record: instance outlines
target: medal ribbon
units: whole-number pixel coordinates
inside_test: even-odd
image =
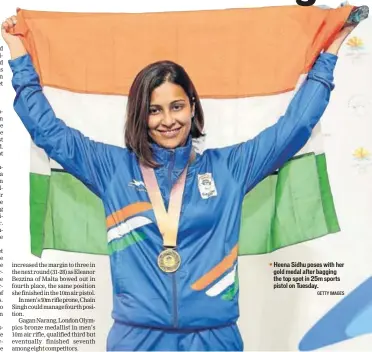
[[[188,165],[185,168],[176,182],[171,191],[169,203],[168,212],[166,210],[157,181],[154,169],[140,164],[140,166],[147,192],[149,196],[160,232],[162,234],[164,247],[176,247],[179,221],[184,190]],[[194,153],[192,150],[190,161],[195,157]]]

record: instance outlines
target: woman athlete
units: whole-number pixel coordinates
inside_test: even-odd
[[[341,45],[359,21],[348,23],[318,58],[300,89],[293,98],[284,116],[276,123],[251,140],[229,147],[206,150],[202,155],[193,151],[192,140],[203,135],[204,117],[197,91],[184,69],[177,64],[169,61],[156,62],[144,68],[134,79],[128,98],[125,140],[127,149],[96,142],[86,137],[57,118],[44,94],[30,57],[19,38],[9,33],[18,20],[15,15],[2,22],[2,35],[9,48],[11,56],[9,63],[13,73],[12,83],[16,93],[14,108],[30,134],[33,141],[70,173],[80,180],[102,200],[107,218],[111,215],[112,223],[107,230],[120,226],[125,218],[136,243],[129,246],[117,246],[110,257],[113,292],[113,324],[107,340],[107,351],[142,350],[226,350],[243,351],[243,342],[236,323],[239,316],[238,291],[230,301],[203,293],[213,279],[237,266],[237,247],[243,198],[255,185],[297,153],[308,140],[312,130],[326,109],[333,87],[333,73]],[[141,216],[134,220],[129,217],[134,211]],[[141,232],[135,230],[140,224]]]

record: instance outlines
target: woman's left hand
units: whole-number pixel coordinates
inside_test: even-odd
[[[362,20],[368,17],[369,10],[367,6],[362,6],[356,8],[352,10],[351,14],[350,14],[346,24],[335,37],[332,43],[324,51],[330,53],[337,55],[339,50],[341,46],[345,40],[349,35]]]
[[[340,31],[336,36],[331,44],[325,49],[325,53],[326,52],[337,55],[340,48],[344,41],[355,28],[358,24],[350,26],[352,25],[345,27],[343,27]]]

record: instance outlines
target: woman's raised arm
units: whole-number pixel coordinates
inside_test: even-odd
[[[38,74],[35,70],[31,60],[19,38],[8,33],[9,29],[16,24],[16,17],[14,16],[5,21],[2,25],[2,35],[9,47],[12,59],[8,61],[13,73],[12,84],[16,93],[14,108],[28,131],[34,143],[45,151],[49,157],[53,159],[63,166],[65,170],[79,179],[85,184],[96,194],[101,197],[104,193],[107,185],[120,159],[126,151],[125,149],[108,145],[90,140],[77,130],[69,127],[62,120],[57,118],[42,90]]]
[[[342,43],[356,25],[343,28],[324,52],[318,58],[301,87],[291,101],[285,114],[273,125],[267,128],[254,138],[246,142],[230,147],[224,148],[220,151],[223,158],[227,160],[228,166],[231,170],[235,179],[241,184],[245,194],[265,177],[280,167],[300,150],[310,138],[313,129],[323,114],[329,102],[331,92],[334,88],[333,77],[333,72],[338,58],[337,54]]]

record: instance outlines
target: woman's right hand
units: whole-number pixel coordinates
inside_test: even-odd
[[[17,17],[15,16],[11,16],[4,21],[1,26],[1,33],[4,40],[8,46],[9,47],[12,59],[16,58],[23,55],[27,53],[27,52],[21,40],[18,36],[11,34],[9,31],[16,25],[17,21]]]
[[[8,18],[2,23],[1,29],[1,33],[4,40],[7,44],[9,46],[16,42],[20,41],[20,38],[8,32],[15,26],[15,25],[17,22],[17,18],[16,16],[12,16]]]

